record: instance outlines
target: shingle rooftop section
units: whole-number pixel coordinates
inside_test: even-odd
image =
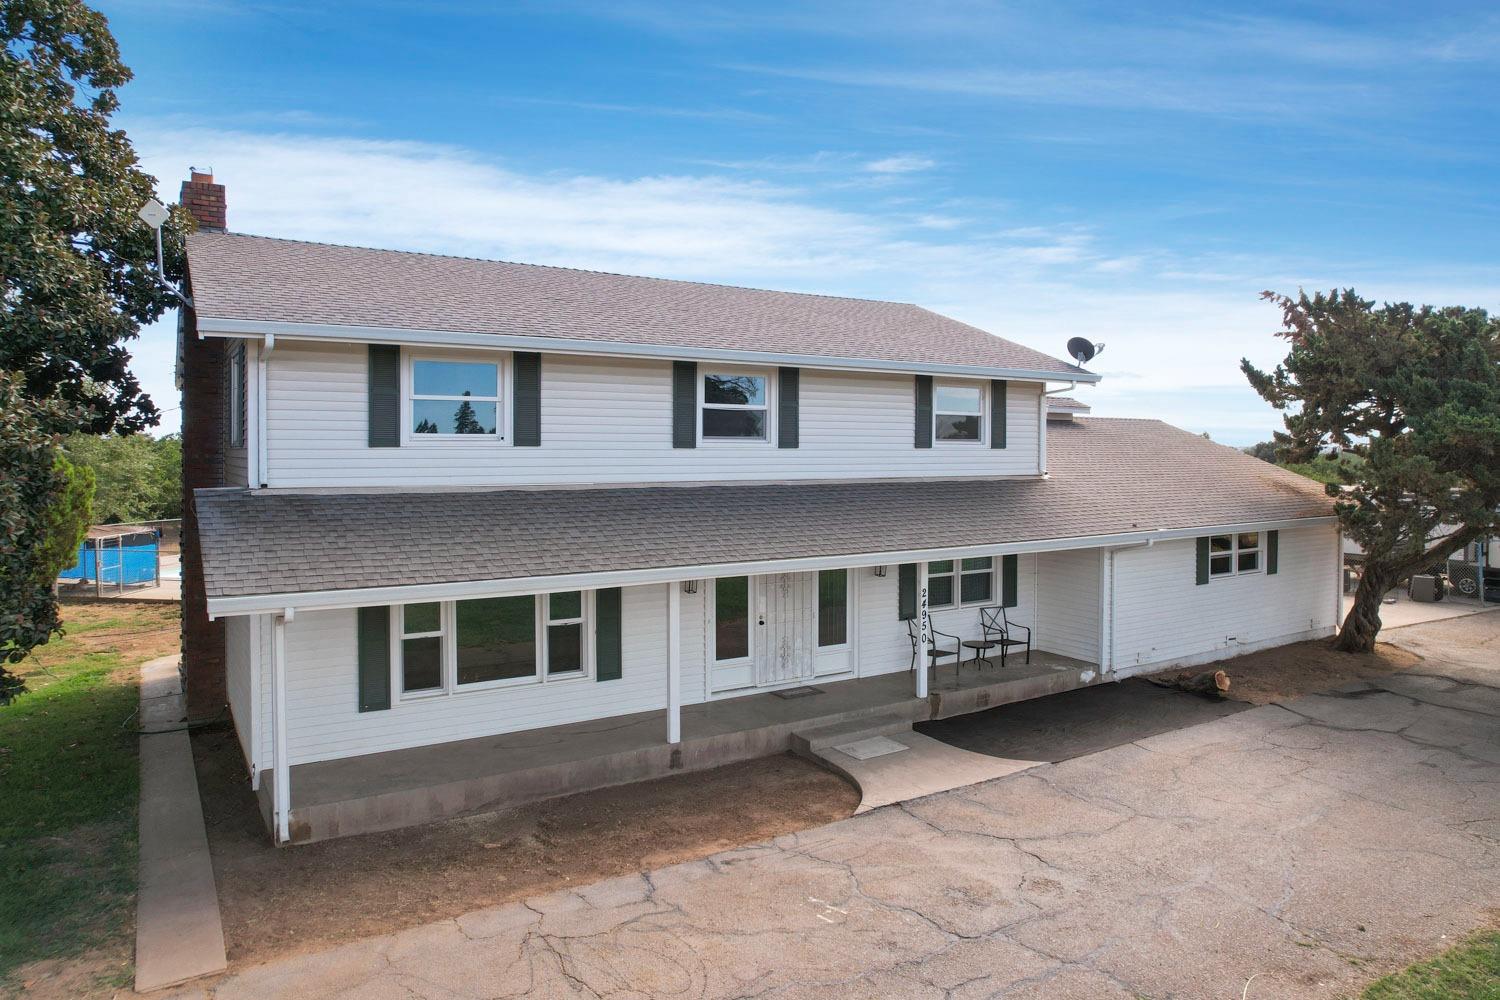
[[[197,232],[187,239],[192,292],[199,320],[314,324],[584,340],[595,342],[799,356],[1032,372],[1068,378],[1091,375],[1077,367],[912,304],[763,290],[523,264],[323,244],[227,233]]]
[[[1331,515],[1333,504],[1316,482],[1157,421],[1087,418],[1049,428],[1050,478],[1030,480],[901,481],[677,487],[253,495],[243,491],[200,491],[196,499],[209,598],[712,565],[802,557],[857,555]]]
[[[1079,414],[1091,412],[1091,406],[1075,398],[1067,396],[1048,396],[1048,409],[1052,411],[1067,412]]]

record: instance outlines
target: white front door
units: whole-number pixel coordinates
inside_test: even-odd
[[[755,683],[759,686],[776,686],[813,678],[815,671],[817,644],[817,573],[782,573],[752,577],[755,592],[753,626],[755,634],[752,644],[755,663]]]

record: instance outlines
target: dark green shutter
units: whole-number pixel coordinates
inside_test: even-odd
[[[1018,602],[1018,556],[1013,554],[1002,556],[1001,587],[1002,605],[1007,608],[1016,607]]]
[[[799,415],[800,369],[795,367],[781,367],[779,371],[778,398],[778,448],[794,449],[799,447]]]
[[[513,425],[514,445],[533,447],[541,445],[541,414],[540,409],[541,373],[540,354],[528,352],[517,352],[514,356],[513,405]]]
[[[373,447],[396,447],[400,445],[400,349],[396,345],[368,345],[368,446]]]
[[[619,680],[623,673],[621,626],[621,588],[608,588],[596,591],[595,601],[596,655],[596,681]]]
[[[1196,539],[1196,585],[1205,585],[1209,583],[1210,575],[1210,537],[1201,537]]]
[[[1267,531],[1266,570],[1267,574],[1277,574],[1278,568],[1279,530]]]
[[[697,366],[695,362],[673,361],[672,398],[673,448],[695,448],[697,439]]]
[[[898,567],[898,619],[907,620],[915,618],[918,614],[917,601],[917,574],[918,568],[916,564],[903,564]]]
[[[363,712],[385,710],[391,708],[390,611],[389,606],[358,607],[357,616],[358,687],[358,711]]]
[[[917,375],[915,379],[915,414],[914,443],[916,448],[932,448],[933,394],[933,380],[931,376]]]
[[[992,380],[990,384],[991,434],[991,449],[1003,449],[1007,447],[1007,410],[1008,382],[1004,380]]]

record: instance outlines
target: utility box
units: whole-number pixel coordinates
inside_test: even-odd
[[[1424,602],[1436,602],[1442,600],[1444,596],[1444,590],[1441,578],[1433,575],[1416,575],[1411,578],[1409,589],[1409,596],[1413,601]]]

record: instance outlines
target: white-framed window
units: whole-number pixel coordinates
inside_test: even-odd
[[[395,646],[397,653],[397,689],[403,697],[440,693],[446,688],[446,612],[441,602],[401,605],[396,619],[399,641]]]
[[[590,633],[592,592],[573,591],[546,595],[527,595],[401,605],[392,616],[393,642],[393,687],[404,700],[496,687],[560,681],[591,676],[594,651]]]
[[[1209,540],[1209,578],[1258,573],[1263,569],[1263,544],[1264,534],[1260,532],[1241,532],[1243,533],[1211,536]]]
[[[733,441],[766,442],[771,440],[770,379],[765,371],[706,371],[700,378],[700,436],[703,441]]]
[[[984,413],[985,391],[983,386],[972,382],[938,382],[934,385],[933,406],[933,440],[937,442],[982,443],[986,431]]]
[[[995,559],[987,556],[952,560],[928,562],[928,609],[939,609],[993,603]]]
[[[245,447],[246,364],[244,343],[240,341],[228,351],[227,408],[227,424],[228,446],[234,448]]]
[[[503,365],[497,358],[456,355],[415,355],[408,356],[405,368],[404,417],[406,438],[412,442],[435,441],[494,441],[504,438],[504,412],[502,404]]]

